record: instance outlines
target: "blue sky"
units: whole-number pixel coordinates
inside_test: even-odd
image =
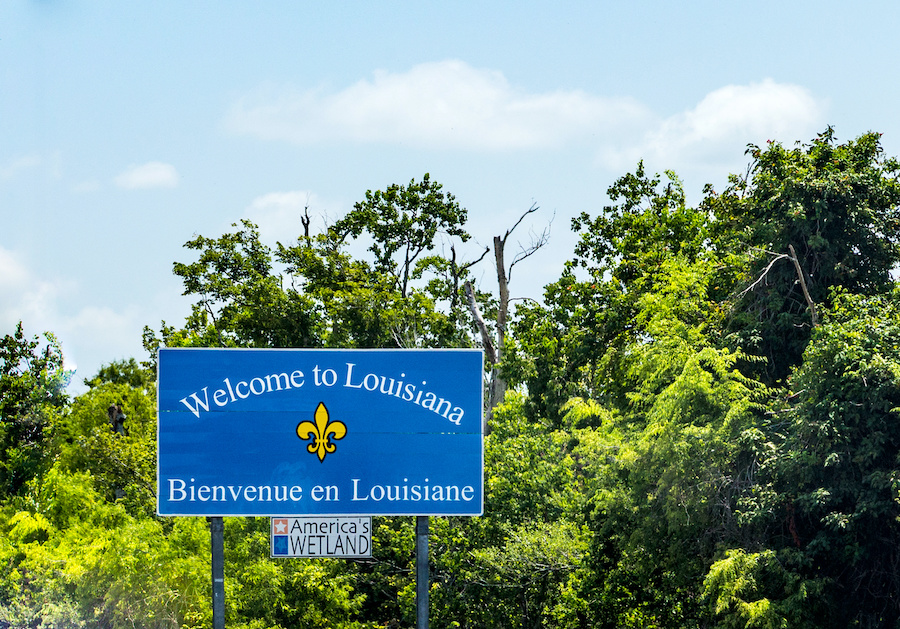
[[[108,361],[133,356],[142,360],[141,328],[180,323],[189,308],[171,263],[194,259],[181,245],[195,235],[218,236],[241,217],[257,221],[267,242],[291,241],[300,233],[299,212],[307,203],[321,226],[345,213],[367,191],[431,174],[469,210],[469,231],[483,244],[506,229],[534,202],[542,209],[521,230],[522,241],[553,219],[550,246],[515,269],[513,296],[540,297],[542,285],[555,280],[572,249],[571,216],[602,211],[608,186],[643,158],[651,171],[675,170],[694,201],[705,182],[723,188],[727,173],[744,170],[747,142],[809,140],[831,123],[840,141],[879,130],[887,155],[900,154],[896,28],[900,21],[900,3],[890,2],[378,2],[194,2],[159,0],[144,3],[5,0],[0,8],[0,333],[8,334],[21,319],[29,336],[48,330],[58,335],[78,383]],[[485,264],[480,275],[485,289],[494,289],[493,270]]]

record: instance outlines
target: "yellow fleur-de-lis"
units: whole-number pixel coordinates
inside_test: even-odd
[[[297,425],[296,433],[300,439],[306,440],[312,437],[314,441],[306,447],[308,452],[317,454],[319,461],[323,462],[326,454],[334,452],[337,447],[329,439],[341,440],[347,433],[345,424],[339,421],[329,422],[329,413],[323,402],[319,402],[314,414],[315,422],[304,421]]]

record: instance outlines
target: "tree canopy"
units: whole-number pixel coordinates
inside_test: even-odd
[[[208,536],[204,520],[155,516],[155,347],[164,346],[267,347],[473,347],[498,341],[485,365],[485,387],[502,378],[506,396],[493,396],[484,443],[485,516],[478,518],[432,518],[431,624],[436,627],[684,627],[900,627],[900,289],[895,276],[900,258],[900,163],[884,155],[877,132],[841,143],[830,128],[807,143],[748,146],[748,168],[719,191],[708,185],[696,206],[690,206],[676,173],[652,174],[640,163],[608,188],[609,203],[571,221],[578,240],[558,278],[544,288],[543,300],[513,303],[498,268],[499,290],[475,282],[483,260],[457,257],[469,237],[466,210],[430,176],[370,192],[343,217],[314,234],[307,212],[295,240],[268,247],[248,220],[221,236],[197,236],[185,244],[190,261],[173,264],[194,307],[184,323],[144,329],[148,359],[112,362],[86,381],[87,393],[67,399],[61,349],[52,335],[29,340],[19,326],[0,343],[0,493],[0,625],[20,627],[210,627]],[[226,585],[229,627],[399,627],[414,625],[414,528],[410,517],[374,521],[372,560],[275,562],[268,557],[268,522],[258,518],[226,518]]]

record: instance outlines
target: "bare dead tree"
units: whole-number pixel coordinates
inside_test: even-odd
[[[303,215],[301,215],[301,223],[303,227],[303,234],[304,240],[308,242],[310,238],[310,232],[311,218],[309,214],[309,201],[308,198],[303,210]]]
[[[493,236],[493,247],[499,291],[496,327],[493,333],[485,320],[477,303],[473,286],[470,281],[465,283],[465,291],[470,311],[481,336],[486,356],[492,367],[489,390],[488,411],[485,416],[485,434],[489,432],[487,422],[492,410],[503,401],[507,387],[507,383],[500,373],[499,366],[502,358],[501,353],[506,337],[510,301],[509,284],[514,266],[533,255],[549,242],[550,224],[539,234],[532,233],[528,245],[522,245],[507,267],[506,260],[506,248],[509,237],[521,224],[526,217],[538,211],[539,206],[532,204],[530,208],[524,212],[510,229],[506,230],[503,236]]]

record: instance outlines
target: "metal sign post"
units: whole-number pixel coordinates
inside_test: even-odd
[[[224,529],[222,517],[208,517],[210,526],[211,542],[212,592],[213,610],[213,629],[225,629],[225,613],[224,602],[225,598],[224,587],[224,541],[223,537]]]
[[[416,606],[417,629],[429,629],[429,541],[429,516],[417,516],[416,521]]]

